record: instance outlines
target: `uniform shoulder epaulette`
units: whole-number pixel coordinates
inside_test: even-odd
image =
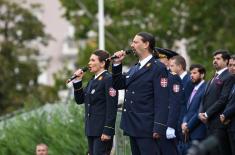
[[[178,74],[172,71],[170,72],[172,75],[176,75]]]

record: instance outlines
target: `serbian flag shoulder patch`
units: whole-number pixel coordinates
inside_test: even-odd
[[[173,87],[173,92],[178,93],[180,90],[180,85],[176,84],[174,84]]]
[[[111,97],[115,97],[116,95],[116,90],[113,88],[109,88],[109,94]]]
[[[168,82],[167,78],[162,78],[161,77],[160,82],[161,87],[167,87],[168,83]]]

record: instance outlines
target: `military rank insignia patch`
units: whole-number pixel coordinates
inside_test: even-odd
[[[176,84],[174,84],[173,87],[173,92],[178,93],[180,90],[180,85]]]
[[[160,83],[161,87],[167,87],[168,82],[167,78],[161,78]]]
[[[103,76],[101,76],[97,79],[100,80],[104,79],[103,78]]]
[[[109,87],[109,94],[111,97],[115,97],[116,95],[116,90],[115,89],[111,87],[110,89]]]
[[[151,63],[149,63],[145,66],[148,67],[152,66],[151,65]]]

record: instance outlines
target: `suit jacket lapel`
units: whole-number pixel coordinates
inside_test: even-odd
[[[137,78],[141,76],[142,75],[151,68],[154,62],[154,60],[153,62],[154,58],[151,58],[141,69],[136,72],[131,76],[127,79],[126,80],[126,84],[127,86]]]
[[[190,104],[188,106],[188,110],[192,104],[192,103],[195,99],[205,86],[206,82],[202,83],[202,84],[196,92],[192,99],[190,103],[187,104]],[[188,102],[191,100],[189,98]]]

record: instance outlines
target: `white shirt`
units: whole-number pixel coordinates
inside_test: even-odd
[[[141,64],[140,65],[139,69],[140,69],[154,56],[150,55],[148,56],[142,60],[138,62]]]
[[[193,88],[195,89],[193,90],[196,90],[197,91],[201,85],[206,81],[204,80],[203,80]]]
[[[180,76],[181,80],[182,79],[187,75],[187,71],[184,71]]]
[[[100,76],[100,75],[106,71],[108,70],[105,70],[99,73],[100,74],[95,75],[94,79],[95,79]]]
[[[227,71],[227,67],[224,68],[220,70],[215,72],[218,74],[218,76],[224,72],[226,69]]]

